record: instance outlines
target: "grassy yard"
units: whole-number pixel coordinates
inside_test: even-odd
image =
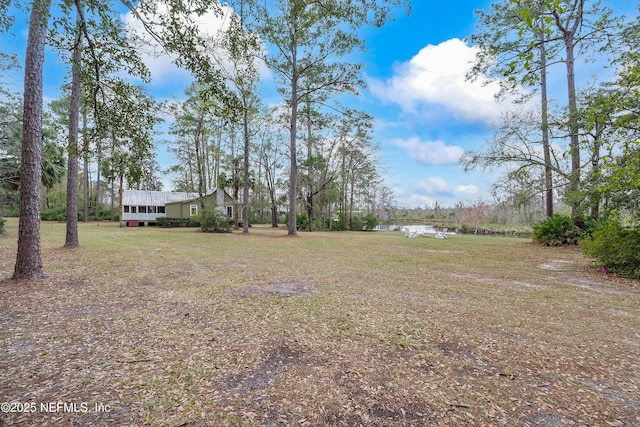
[[[43,258],[48,279],[30,282],[12,281],[17,237],[17,219],[10,219],[0,241],[0,402],[18,402],[2,408],[0,425],[151,426],[325,426],[493,425],[500,426],[640,426],[640,288],[636,282],[614,278],[590,266],[576,248],[543,248],[523,239],[462,236],[406,239],[401,233],[302,233],[296,238],[286,237],[286,230],[253,227],[250,234],[202,234],[195,229],[121,228],[109,223],[80,224],[80,249],[64,249],[65,224],[42,223]]]

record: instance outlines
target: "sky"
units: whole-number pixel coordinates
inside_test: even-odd
[[[398,206],[411,208],[441,206],[452,206],[458,203],[468,204],[480,200],[491,202],[490,188],[499,176],[495,172],[477,171],[466,172],[458,160],[466,150],[479,150],[492,136],[492,125],[510,104],[495,102],[496,84],[483,85],[482,78],[475,82],[466,81],[465,76],[475,55],[475,48],[467,41],[476,30],[475,9],[488,10],[492,0],[466,0],[445,2],[422,0],[412,0],[412,13],[408,16],[401,11],[396,12],[396,19],[379,28],[366,28],[361,33],[366,40],[367,52],[358,58],[365,64],[364,74],[367,87],[359,97],[351,100],[354,106],[367,112],[375,119],[374,141],[380,145],[379,157],[386,185],[392,189]],[[152,74],[151,93],[162,99],[182,99],[191,78],[186,71],[177,69],[167,58],[148,58]],[[45,99],[54,99],[58,96],[61,76],[66,72],[66,65],[49,52],[45,64]],[[0,36],[0,50],[17,52],[22,62],[27,33],[25,24],[18,19],[13,35]],[[262,72],[263,94],[267,103],[276,102],[271,72]],[[557,69],[551,77],[551,99],[565,90],[562,71]],[[638,7],[638,0],[615,0],[610,3],[618,11],[635,14]],[[165,135],[159,137],[157,148],[158,160],[163,168],[176,162],[160,142]],[[592,65],[583,71],[577,70],[578,77],[586,80],[600,71]],[[215,25],[212,18],[207,25]],[[171,189],[167,181],[165,190]]]

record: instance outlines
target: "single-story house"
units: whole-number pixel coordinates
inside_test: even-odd
[[[205,208],[215,208],[233,218],[234,200],[228,193],[224,192],[218,193],[218,190],[214,190],[213,192],[205,196],[203,200],[196,196],[186,200],[166,202],[166,217],[171,218],[188,218],[199,215],[201,207],[204,203]]]
[[[195,204],[199,205],[193,215],[197,215],[200,204],[198,200],[200,194],[191,192],[171,192],[140,190],[123,190],[123,209],[121,220],[125,226],[154,225],[158,217],[185,218],[189,218],[190,212],[183,214],[175,208],[182,203],[190,205]],[[217,208],[229,215],[229,208],[233,214],[233,199],[224,191],[224,206]],[[205,205],[218,206],[217,202],[217,190],[205,197]],[[168,211],[166,205],[172,205]],[[213,196],[213,202],[210,200]]]

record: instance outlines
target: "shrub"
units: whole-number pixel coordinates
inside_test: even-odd
[[[581,239],[591,235],[599,226],[602,223],[590,217],[584,217],[580,219],[578,225],[581,235]]]
[[[364,226],[363,219],[359,216],[353,216],[349,224],[350,230],[353,231],[362,231]]]
[[[162,227],[168,228],[175,227],[186,227],[188,220],[188,219],[179,218],[161,217],[157,217],[156,222],[157,226]]]
[[[231,232],[232,226],[227,215],[224,213],[216,209],[211,210],[205,210],[202,214],[199,219],[201,230],[204,232]]]
[[[334,220],[332,221],[331,230],[334,231],[344,231],[345,229],[345,227],[344,222],[340,221],[336,221]]]
[[[299,230],[306,230],[308,227],[308,223],[306,214],[302,213],[303,214],[297,214],[296,217],[296,228]]]
[[[346,217],[341,216],[341,220],[343,217],[348,223],[349,230],[354,231],[370,231],[374,229],[378,225],[379,221],[377,216],[372,214],[363,215],[361,214],[354,215],[349,221]]]
[[[635,279],[640,279],[640,228],[626,228],[615,222],[608,222],[597,229],[589,236],[584,238],[580,243],[586,256],[596,259],[601,267],[603,267],[603,271],[612,272],[618,275]]]
[[[95,207],[90,207],[89,211],[90,219],[95,220],[110,220],[112,213],[112,208],[109,206],[102,206],[101,204],[100,210],[96,218],[95,211]],[[114,220],[119,221],[119,211],[117,207],[113,211],[114,216]]]
[[[4,228],[6,221],[4,218],[0,218],[0,234],[4,234],[5,230]]]
[[[364,230],[370,231],[374,229],[378,225],[379,221],[377,216],[372,214],[367,214],[363,219],[364,226]]]
[[[474,234],[475,229],[470,225],[465,223],[464,223],[457,227],[455,231],[461,234]]]
[[[19,216],[20,203],[19,196],[19,191],[14,191],[8,190],[0,187],[0,214],[6,216]]]
[[[314,218],[312,221],[312,230],[315,231],[323,231],[327,229],[328,227],[328,222],[323,218]]]
[[[532,237],[534,241],[550,246],[555,246],[565,244],[577,244],[577,243],[581,236],[581,231],[573,225],[571,218],[563,215],[556,214],[544,220],[534,226],[533,229]]]
[[[41,220],[46,221],[57,221],[61,222],[66,221],[66,206],[61,208],[51,209],[47,209],[41,212]],[[78,221],[82,220],[82,212],[78,211]]]

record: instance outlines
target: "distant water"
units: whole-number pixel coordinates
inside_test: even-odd
[[[434,226],[428,225],[406,225],[402,226],[396,225],[390,224],[392,225],[388,225],[379,225],[375,230],[384,231],[391,231],[414,232],[420,234],[435,234],[436,230]]]

